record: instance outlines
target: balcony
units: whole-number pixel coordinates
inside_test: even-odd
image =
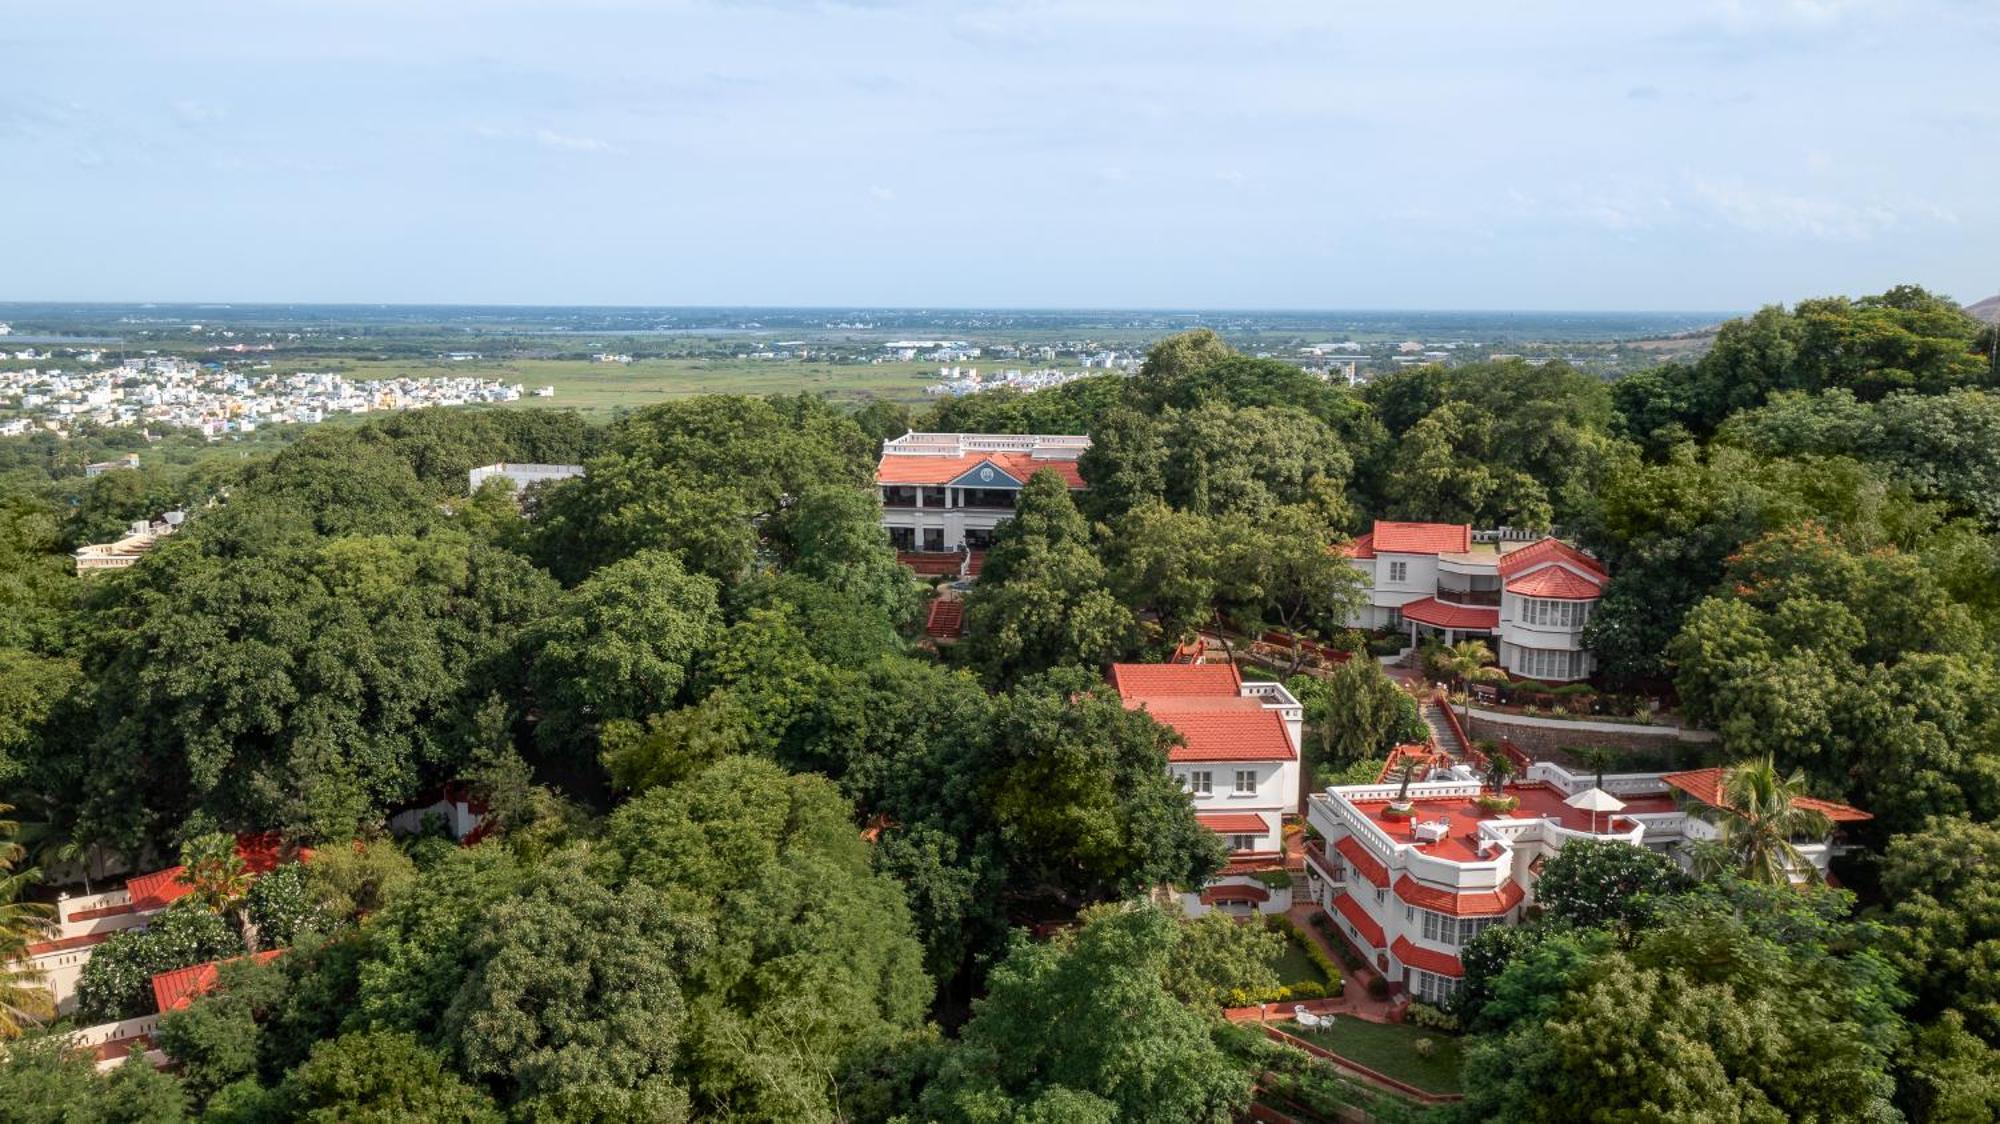
[[[1440,583],[1435,596],[1438,600],[1447,603],[1471,607],[1498,608],[1501,604],[1502,592],[1498,589],[1487,590],[1454,588]]]

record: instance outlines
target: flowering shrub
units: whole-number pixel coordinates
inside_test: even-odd
[[[241,937],[225,919],[185,899],[154,917],[146,928],[119,932],[97,947],[82,973],[76,991],[78,1021],[86,1025],[136,1017],[156,1008],[149,981],[159,973],[244,953]]]
[[[260,947],[269,948],[290,944],[312,911],[305,894],[305,866],[301,863],[289,863],[263,876],[253,883],[246,896],[245,909],[256,929]]]
[[[1457,1033],[1462,1025],[1457,1017],[1423,1001],[1413,1001],[1406,1007],[1405,1016],[1407,1022],[1421,1028],[1450,1033]]]

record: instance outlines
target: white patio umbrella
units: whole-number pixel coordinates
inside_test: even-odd
[[[1624,803],[1603,790],[1594,786],[1565,799],[1565,803],[1572,807],[1590,812],[1592,816],[1592,834],[1596,834],[1597,814],[1602,813],[1610,813],[1619,811],[1626,807]]]

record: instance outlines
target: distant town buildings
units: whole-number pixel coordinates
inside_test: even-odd
[[[140,464],[140,456],[136,453],[128,453],[123,456],[112,460],[88,464],[85,468],[85,478],[95,478],[109,471],[122,470],[136,470]]]
[[[198,363],[174,357],[148,356],[93,370],[30,369],[0,372],[0,436],[22,434],[38,427],[62,434],[85,422],[107,427],[169,426],[196,430],[209,437],[252,432],[261,424],[315,423],[336,415],[514,401],[523,397],[523,387],[493,379],[462,377],[353,380],[339,373],[272,373],[266,363]],[[15,358],[32,358],[24,351]]]
[[[1055,435],[1008,435],[912,432],[884,443],[876,480],[884,509],[883,524],[898,551],[933,554],[982,550],[991,542],[994,529],[1012,517],[1019,491],[1037,471],[1055,471],[1073,491],[1085,488],[1076,462],[1091,442],[1087,436]]]

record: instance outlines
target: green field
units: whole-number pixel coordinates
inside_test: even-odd
[[[1430,1093],[1459,1093],[1460,1040],[1454,1036],[1400,1024],[1377,1023],[1350,1016],[1337,1016],[1331,1030],[1307,1030],[1287,1026],[1286,1031],[1354,1062]],[[1434,1046],[1429,1058],[1420,1057],[1413,1048],[1414,1041],[1428,1038]]]
[[[926,399],[922,388],[938,381],[935,362],[829,363],[816,361],[678,358],[637,360],[627,365],[568,359],[524,359],[461,361],[361,360],[345,359],[291,364],[303,369],[341,372],[354,379],[469,376],[518,381],[530,389],[553,385],[556,394],[549,398],[524,397],[515,408],[573,409],[595,417],[675,397],[722,393],[759,395],[805,393],[824,395],[843,402],[882,399],[915,403]],[[984,370],[1026,365],[1021,363],[969,364]]]

